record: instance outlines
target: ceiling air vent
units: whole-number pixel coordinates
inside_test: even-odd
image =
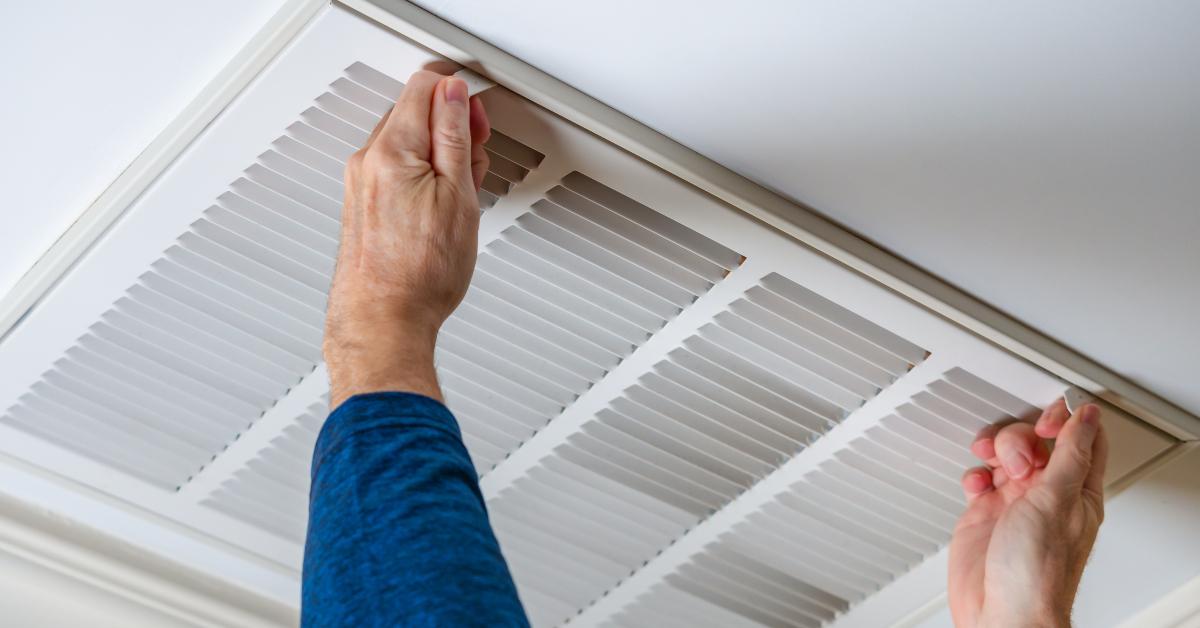
[[[855,625],[855,613],[904,583],[922,584],[908,599],[924,604],[942,585],[927,576],[961,504],[955,479],[971,461],[964,450],[974,430],[1001,417],[1020,416],[1062,394],[1066,383],[789,235],[612,144],[501,87],[482,93],[495,131],[487,146],[492,162],[481,197],[479,257],[471,289],[439,337],[437,365],[448,403],[457,414],[499,537],[534,625],[794,626]],[[338,4],[318,14],[180,153],[0,343],[0,463],[8,477],[41,473],[59,489],[25,492],[39,507],[88,524],[141,551],[167,557],[237,589],[293,607],[297,602],[311,450],[326,414],[328,388],[320,351],[326,295],[337,248],[344,165],[403,87],[399,80],[438,57]],[[1173,444],[1171,439],[1112,409],[1113,455],[1109,479],[1118,479]],[[874,626],[897,620],[906,609],[873,610]]]

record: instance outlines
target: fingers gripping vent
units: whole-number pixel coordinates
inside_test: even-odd
[[[537,468],[489,503],[492,519],[530,612],[539,618],[537,625],[555,625],[602,594],[695,524],[722,507],[827,432],[860,405],[925,357],[924,350],[774,273],[735,302],[585,424]]]
[[[979,429],[996,421],[1030,416],[1034,409],[1023,401],[960,368],[954,368],[855,439],[700,552],[615,618],[617,626],[648,625],[653,617],[689,612],[684,606],[696,608],[720,607],[716,612],[689,625],[700,626],[759,625],[766,626],[821,626],[944,547],[965,504],[958,481],[964,470],[976,464],[967,450]]]
[[[355,63],[346,69],[345,76],[332,83],[330,92],[319,97],[314,105],[303,113],[300,121],[288,128],[289,136],[275,145],[275,151],[286,154],[286,158],[323,173],[338,185],[332,188],[327,181],[317,178],[315,182],[328,192],[336,190],[336,198],[341,198],[340,182],[346,161],[353,152],[365,144],[379,120],[390,111],[403,88],[403,83],[363,63]],[[491,161],[479,194],[480,207],[486,209],[507,194],[512,185],[523,181],[528,172],[539,165],[544,155],[493,129],[491,137],[484,147]],[[287,167],[296,168],[273,154],[272,159],[279,160]],[[314,181],[301,179],[307,184]],[[306,177],[308,171],[300,170]]]

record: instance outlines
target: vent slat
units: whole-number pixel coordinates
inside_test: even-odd
[[[480,256],[476,270],[513,286],[519,286],[520,292],[552,306],[555,313],[560,310],[576,321],[554,315],[546,317],[586,338],[598,337],[593,329],[613,338],[598,343],[619,354],[626,352],[629,347],[641,344],[649,335],[646,331],[606,310],[601,305],[590,302],[575,294],[566,287],[553,284],[492,255]],[[539,304],[539,310],[546,311],[545,307]]]
[[[525,413],[543,416],[552,416],[561,411],[563,405],[551,399],[479,364],[467,360],[440,347],[437,353],[436,360],[439,370],[454,373],[489,390],[494,395],[506,398],[524,408]]]
[[[376,119],[380,118],[392,109],[395,101],[387,98],[347,78],[343,77],[336,80],[331,84],[331,91],[346,100],[372,113]]]
[[[775,273],[764,278],[763,285],[772,291],[823,318],[870,342],[913,365],[920,363],[925,357],[925,351],[918,346],[877,325],[868,321],[857,315],[846,316],[846,311],[831,301]]]
[[[318,107],[326,112],[368,134],[372,131],[382,114],[377,115],[351,102],[332,92],[328,92],[319,96],[315,100]],[[355,144],[360,146],[366,143],[365,141]]]
[[[76,453],[102,462],[160,488],[169,489],[173,486],[165,479],[177,474],[173,468],[158,468],[155,462],[142,459],[133,461],[118,448],[100,448],[95,445],[106,441],[85,421],[74,421],[64,426],[56,411],[48,415],[37,413],[22,405],[17,405],[8,410],[6,417],[15,427]]]
[[[338,243],[337,225],[327,220],[320,223],[312,219],[321,215],[314,212],[307,212],[303,217],[285,216],[232,193],[226,193],[218,196],[218,205],[245,219],[318,253],[323,258],[333,258],[336,254]],[[307,218],[311,221],[307,225],[298,218]]]
[[[493,151],[485,148],[485,151],[489,158],[489,172],[502,179],[511,183],[519,183],[528,175],[529,170]]]
[[[491,273],[484,267],[477,267],[471,289],[488,293],[498,299],[503,299],[517,309],[531,314],[541,321],[541,326],[559,328],[577,340],[570,344],[594,356],[593,361],[601,364],[613,363],[614,359],[626,354],[632,349],[633,344],[579,317],[553,303],[526,292],[521,288]],[[592,345],[592,350],[584,349],[584,345]]]
[[[489,150],[515,163],[528,170],[533,170],[540,164],[544,156],[535,150],[498,131],[493,129],[485,146]]]
[[[244,172],[246,178],[274,191],[299,204],[318,211],[331,218],[340,219],[342,208],[341,198],[332,198],[263,166],[256,163],[248,167]]]
[[[482,304],[499,303],[496,299],[486,294],[473,299],[470,293],[455,313],[455,320],[492,334],[525,348],[531,353],[581,379],[591,382],[597,381],[607,372],[606,368],[582,357],[554,339],[543,334],[543,324],[530,327],[521,325],[521,318],[510,319],[503,316],[503,310],[488,310],[476,305],[476,300]]]
[[[46,401],[75,412],[75,416],[87,415],[102,419],[107,423],[129,431],[135,439],[156,443],[176,454],[194,455],[205,450],[198,442],[203,442],[204,435],[166,424],[161,415],[130,400],[120,396],[113,389],[101,388],[103,382],[91,377],[81,377],[78,370],[59,369],[48,374],[42,387],[32,389],[38,394],[38,398],[29,398],[25,403],[35,409],[46,409],[39,403]]]
[[[614,412],[631,420],[637,425],[658,431],[670,438],[704,453],[727,465],[754,477],[762,476],[770,470],[771,464],[722,439],[726,434],[723,427],[710,421],[695,422],[675,419],[678,415],[663,413],[668,404],[656,404],[652,393],[640,393],[640,386],[629,389],[624,397],[613,400],[610,406]],[[637,397],[646,402],[638,402]]]
[[[146,462],[150,472],[170,477],[179,471],[188,451],[186,444],[162,434],[146,431],[141,422],[113,411],[76,392],[63,387],[63,378],[57,378],[53,383],[40,382],[31,389],[32,394],[21,400],[23,406],[40,417],[40,422],[44,427],[64,436],[69,435],[76,426],[89,436],[88,446],[100,450],[107,448],[111,451],[133,451],[148,449],[147,445],[155,445]]]
[[[531,213],[520,216],[517,221],[522,228],[600,267],[607,268],[652,294],[657,294],[673,303],[685,305],[691,302],[694,296],[691,292],[592,242],[559,225],[555,224],[536,214]]]
[[[275,327],[243,313],[239,310],[225,303],[204,295],[155,273],[150,273],[141,278],[142,283],[147,289],[159,293],[193,309],[200,313],[208,314],[291,353],[315,362],[319,354],[319,341],[314,342],[312,338],[305,340],[281,332]]]
[[[527,373],[538,386],[546,385],[552,387],[549,391],[551,396],[563,403],[568,403],[574,399],[578,391],[587,389],[591,384],[590,380],[577,376],[564,369],[558,367],[525,347],[499,335],[490,333],[459,317],[455,317],[440,329],[440,336],[475,351],[479,351],[498,360],[503,360],[509,367],[515,367],[518,372]]]
[[[357,150],[358,146],[349,144],[315,127],[303,122],[297,122],[287,127],[288,136],[320,153],[333,159],[343,167],[352,154]]]
[[[618,430],[611,428],[598,420],[584,425],[582,432],[597,440],[603,442],[622,452],[660,468],[673,475],[701,485],[727,499],[733,497],[743,489],[744,485],[734,482],[719,474],[711,472],[706,468],[647,444]]]
[[[326,235],[336,241],[340,232],[340,215],[332,216],[314,208],[306,206],[291,199],[286,196],[255,181],[245,178],[240,178],[229,186],[232,192],[250,201]]]
[[[737,354],[719,347],[705,339],[705,333],[717,332],[716,326],[710,324],[700,330],[698,336],[685,342],[684,346],[713,366],[736,374],[740,379],[739,384],[746,384],[744,396],[762,407],[772,409],[784,419],[801,425],[813,435],[819,435],[845,417],[846,410],[814,394],[797,384],[782,378]]]
[[[369,138],[369,131],[360,129],[317,107],[312,107],[301,113],[301,120],[310,126],[340,141],[353,149],[364,146]]]
[[[240,428],[245,426],[230,409],[214,403],[209,398],[196,395],[194,391],[176,386],[169,378],[156,378],[138,371],[127,363],[116,361],[81,344],[69,349],[62,363],[69,361],[97,373],[101,373],[122,384],[156,398],[158,403],[162,404],[162,417],[177,417],[176,422],[191,426],[198,431],[208,433],[210,424],[223,430]],[[226,443],[214,437],[213,448],[219,448]]]
[[[684,566],[679,572],[680,577],[688,580],[702,587],[718,591],[741,604],[749,607],[773,620],[771,625],[792,627],[797,626],[817,628],[821,623],[820,619],[808,616],[805,611],[764,593],[762,589],[756,588],[730,574],[719,569],[713,570],[704,569],[696,563]]]
[[[81,382],[84,388],[98,389],[98,397],[89,396],[91,401],[101,406],[113,407],[115,412],[141,421],[153,429],[187,444],[192,455],[223,448],[225,444],[221,435],[225,426],[195,414],[175,400],[168,400],[153,394],[151,390],[133,387],[120,377],[122,371],[105,371],[97,369],[95,360],[59,360],[55,371],[67,377],[68,381]]]
[[[726,269],[679,245],[668,238],[622,216],[582,196],[563,187],[559,186],[547,191],[546,198],[555,204],[628,241],[633,245],[651,251],[681,268],[688,270],[709,282],[719,281],[728,273]]]
[[[763,326],[774,329],[784,328],[789,335],[804,344],[805,349],[816,356],[866,380],[878,388],[886,386],[897,376],[903,374],[907,369],[893,373],[877,366],[826,337],[809,330],[801,324],[804,320],[800,314],[802,310],[794,304],[768,292],[751,289],[748,300],[731,309],[735,313]]]
[[[674,457],[738,487],[747,487],[755,480],[754,476],[678,439],[672,437],[609,409],[606,409],[597,414],[598,424],[602,424],[622,433],[626,438],[636,440],[640,446],[653,447],[665,455]]]
[[[306,372],[313,365],[300,354],[293,353],[258,336],[254,335],[223,319],[198,310],[168,296],[151,290],[138,284],[127,291],[129,299],[202,331],[225,339],[229,342],[250,351],[264,359],[296,373]]]
[[[788,456],[784,451],[794,445],[785,438],[714,404],[687,387],[688,377],[677,372],[664,374],[670,375],[671,379],[653,373],[643,378],[643,386],[632,388],[625,392],[628,399],[665,416],[673,417],[763,463],[773,466]],[[696,410],[695,406],[701,406],[711,411],[716,409],[716,416],[723,417],[723,421]],[[659,372],[668,370],[673,365],[665,364],[658,367]],[[675,382],[676,378],[685,380],[684,387]]]
[[[622,300],[631,302],[663,319],[673,318],[680,310],[680,306],[661,295],[645,288],[600,264],[579,255],[570,249],[534,233],[520,228],[510,228],[500,234],[504,241],[509,242],[516,248],[527,251],[548,263],[558,267],[585,282],[592,284]]]
[[[641,204],[604,185],[577,172],[565,176],[562,183],[565,187],[656,233],[669,238],[677,244],[693,252],[727,270],[732,270],[741,264],[741,255],[716,242]]]
[[[281,154],[316,171],[337,182],[341,182],[344,174],[345,162],[327,154],[293,137],[285,135],[273,142],[272,147]]]
[[[189,270],[256,300],[311,326],[323,326],[325,296],[290,278],[203,238],[195,237],[180,241],[189,247],[174,247],[165,253],[166,258]]]
[[[368,88],[391,102],[395,102],[398,98],[403,89],[403,83],[361,62],[356,62],[345,69],[345,74],[348,78],[361,85]]]
[[[590,221],[549,201],[541,200],[533,204],[533,211],[535,215],[586,240],[602,250],[612,252],[623,260],[695,296],[704,293],[712,284],[705,279],[683,269],[654,252],[641,247]]]
[[[276,173],[325,196],[336,201],[341,201],[344,197],[344,189],[342,181],[330,178],[321,172],[272,150],[260,154],[258,160],[259,164]]]
[[[213,388],[210,384],[197,380],[175,370],[163,368],[161,364],[134,352],[118,343],[109,341],[94,334],[80,340],[79,347],[102,357],[107,361],[121,364],[143,376],[159,381],[170,387],[184,391],[193,398],[204,400],[198,407],[212,411],[207,413],[215,421],[219,421],[234,429],[242,428],[249,422],[241,418],[254,411],[254,406],[237,397],[231,395],[226,391]]]
[[[505,240],[500,240],[489,245],[488,249],[490,254],[547,281],[552,285],[572,287],[579,298],[595,306],[604,308],[615,316],[634,325],[641,330],[648,332],[656,331],[663,323],[663,317],[639,307],[624,299],[621,295],[608,291],[589,281],[580,281],[581,278],[546,260]]]
[[[311,319],[306,321],[296,317],[286,307],[282,309],[244,294],[185,267],[169,258],[163,258],[152,264],[152,271],[142,278],[143,283],[152,289],[161,283],[159,279],[166,280],[204,297],[220,303],[264,325],[271,325],[282,332],[307,344],[319,345],[323,329],[319,322]]]
[[[237,253],[292,279],[314,290],[321,291],[328,286],[328,278],[320,270],[297,261],[285,254],[272,249],[236,232],[208,221],[199,221],[192,226],[192,232],[196,235]],[[333,266],[330,261],[325,267]]]
[[[252,405],[268,404],[272,399],[261,389],[253,389],[229,378],[220,372],[199,364],[191,362],[175,354],[150,344],[142,339],[104,323],[97,323],[91,330],[96,337],[126,348],[146,357],[160,366],[194,379],[230,396]]]

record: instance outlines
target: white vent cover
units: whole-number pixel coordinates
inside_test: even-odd
[[[818,626],[852,621],[855,608],[940,551],[962,502],[957,485],[973,430],[1001,417],[1022,417],[1061,394],[1065,384],[611,145],[497,87],[484,95],[496,131],[488,147],[493,162],[481,195],[481,250],[472,289],[440,337],[436,360],[449,404],[459,417],[498,534],[534,625]],[[261,595],[296,605],[312,446],[328,408],[319,348],[326,292],[336,250],[343,165],[403,86],[398,81],[433,58],[429,53],[341,8],[327,8],[196,141],[0,346],[0,451],[68,481],[70,490],[41,498],[50,509],[114,508],[144,519],[155,534],[134,534],[100,517],[88,523]],[[1111,477],[1116,479],[1169,446],[1171,440],[1114,411]]]

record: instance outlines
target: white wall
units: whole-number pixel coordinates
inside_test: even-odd
[[[0,2],[0,58],[4,59],[4,96],[0,100],[0,174],[5,195],[0,207],[0,295],[6,291],[158,133],[235,54],[286,0],[207,0],[203,2],[164,2],[153,0],[121,0],[102,2],[42,0]]]
[[[1195,381],[1194,356],[1200,354],[1200,245],[1200,3],[1184,0],[963,1],[834,2],[679,0],[607,0],[603,2],[418,0],[419,4],[708,156],[803,202],[1199,414],[1200,388]]]

